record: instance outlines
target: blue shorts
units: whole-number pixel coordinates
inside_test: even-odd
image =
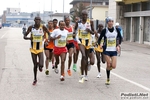
[[[116,56],[117,56],[117,51],[104,51],[103,54],[111,57]]]

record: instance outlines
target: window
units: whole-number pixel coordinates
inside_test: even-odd
[[[127,12],[131,12],[131,4],[126,5],[124,7],[124,11]]]
[[[106,2],[106,5],[109,5],[109,2]]]
[[[150,10],[150,2],[142,2],[142,11]]]
[[[139,3],[134,3],[133,6],[133,11],[140,11],[141,4]]]

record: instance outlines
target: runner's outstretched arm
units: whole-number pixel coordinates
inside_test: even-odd
[[[47,33],[48,33],[48,39],[50,39],[50,33],[46,27],[46,26],[43,25],[43,31]]]
[[[30,26],[27,31],[24,35],[24,39],[27,40],[32,40],[32,37],[27,37],[27,35],[31,32],[32,26]]]
[[[122,37],[119,30],[116,28],[118,34],[117,35],[117,42],[118,40],[117,45],[120,45],[122,41]]]
[[[98,41],[98,45],[100,45],[102,39],[105,35],[106,31],[105,29],[103,30],[102,31],[100,35],[100,38],[99,36],[97,43]]]

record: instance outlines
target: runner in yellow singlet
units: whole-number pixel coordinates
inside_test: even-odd
[[[81,63],[81,74],[79,82],[83,83],[85,79],[86,82],[88,80],[87,76],[88,66],[88,57],[90,57],[90,65],[93,65],[95,61],[94,52],[93,54],[93,49],[91,49],[91,34],[94,34],[94,25],[92,20],[91,22],[88,18],[88,14],[86,10],[83,10],[82,13],[82,20],[78,22],[76,22],[75,28],[75,32],[76,32],[78,28],[78,33],[77,35],[79,39],[77,40],[79,45],[82,56]],[[85,71],[85,76],[84,74]]]
[[[44,37],[45,33],[48,33],[49,35],[49,31],[48,30],[44,25],[40,24],[41,20],[41,18],[39,17],[35,17],[34,22],[35,20],[35,24],[31,26],[30,25],[27,31],[24,36],[25,41],[26,40],[30,40],[31,41],[31,45],[30,50],[34,66],[34,71],[33,69],[34,73],[34,79],[33,84],[34,86],[37,82],[37,68],[39,67],[40,72],[42,72],[42,70],[44,62],[43,54],[44,48]],[[26,36],[31,32],[31,36],[29,37]],[[37,62],[37,58],[39,58],[39,63]]]
[[[95,50],[97,61],[97,65],[98,73],[97,78],[100,78],[101,77],[101,73],[100,70],[101,72],[100,66],[101,68],[101,64],[100,64],[102,60],[102,63],[105,63],[104,54],[103,55],[103,50],[102,48],[101,50],[99,45],[96,45]],[[99,38],[101,33],[103,29],[103,25],[101,23],[100,25],[99,23],[97,32],[95,36],[96,36],[96,40],[98,41],[98,37]],[[103,45],[104,40],[103,38],[100,44]]]

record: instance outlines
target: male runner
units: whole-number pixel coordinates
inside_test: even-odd
[[[42,72],[43,64],[44,60],[43,62],[44,59],[43,56],[44,45],[43,47],[44,43],[43,45],[44,39],[44,34],[47,32],[49,35],[49,32],[45,26],[41,24],[40,25],[41,19],[40,17],[35,17],[34,22],[35,20],[35,24],[31,26],[30,25],[27,31],[24,36],[25,41],[26,40],[30,40],[31,42],[31,46],[30,50],[34,66],[34,79],[33,84],[34,86],[37,82],[37,68],[39,67],[40,72]],[[26,36],[31,32],[31,36],[29,37]],[[39,59],[39,64],[37,61],[37,56]]]
[[[90,65],[93,65],[95,60],[94,53],[93,54],[93,49],[91,49],[92,42],[91,39],[91,34],[94,34],[94,27],[93,22],[88,19],[88,14],[86,10],[83,10],[82,13],[82,20],[80,22],[76,23],[75,28],[75,32],[76,32],[78,28],[78,35],[77,35],[79,39],[78,43],[79,43],[80,50],[82,55],[81,64],[81,76],[79,82],[83,83],[85,79],[86,82],[88,80],[87,76],[88,64],[88,57],[90,57]],[[84,77],[84,73],[85,71],[85,75]]]
[[[74,52],[74,41],[73,36],[75,36],[75,34],[73,34],[73,30],[74,32],[73,28],[74,27],[70,25],[70,20],[69,16],[65,16],[64,20],[66,25],[65,29],[69,32],[67,38],[67,43],[66,47],[67,47],[69,55],[68,66],[68,70],[67,71],[69,76],[71,76],[71,74],[72,74],[70,69],[72,61],[72,56]]]
[[[77,64],[79,52],[79,47],[77,39],[78,40],[77,32],[78,34],[77,30],[76,32],[73,32],[77,35],[75,36],[74,37],[74,47],[75,45],[74,50],[73,61],[74,63],[73,65],[73,69],[76,73],[77,69]],[[75,18],[75,23],[79,23],[77,22],[80,21],[80,18],[78,17]],[[74,26],[75,28],[75,25]]]
[[[54,55],[53,55],[53,48],[54,48],[54,44],[53,41],[51,40],[49,42],[48,35],[46,34],[46,37],[45,38],[46,38],[45,42],[47,42],[48,44],[45,43],[45,45],[44,45],[45,56],[46,56],[46,59],[45,59],[46,71],[45,72],[46,75],[49,75],[49,70],[48,71],[49,61],[52,61],[52,69],[54,69]],[[48,22],[48,29],[49,29],[50,35],[53,32],[53,21],[51,20]],[[47,46],[46,46],[47,45]]]
[[[65,67],[65,63],[67,50],[66,45],[67,41],[67,37],[68,31],[64,29],[65,27],[65,22],[64,21],[60,21],[59,24],[59,29],[55,29],[52,33],[50,39],[54,40],[54,45],[55,43],[54,49],[55,61],[56,59],[55,65],[55,69],[59,68],[58,67],[59,61],[59,56],[61,59],[61,75],[60,80],[62,81],[66,80],[64,78],[65,74],[64,71]]]
[[[100,64],[102,60],[102,63],[105,63],[104,54],[103,53],[103,49],[100,49],[98,45],[96,45],[97,47],[95,49],[96,56],[97,60],[97,64],[98,72],[97,78],[100,78],[101,76],[100,69],[101,65]],[[97,41],[103,29],[103,25],[101,23],[100,25],[99,23],[97,32],[95,36],[96,36],[96,39]],[[101,45],[103,45],[104,39],[102,42],[101,40]]]
[[[57,19],[53,19],[53,29],[58,29],[60,27],[57,26],[58,20]]]

